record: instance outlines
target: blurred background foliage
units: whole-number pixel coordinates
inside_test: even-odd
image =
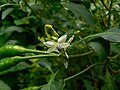
[[[120,32],[120,0],[0,0],[0,46],[9,45],[7,44],[14,45],[18,45],[23,46],[27,48],[41,50],[48,50],[43,44],[47,39],[44,28],[45,24],[51,24],[56,31],[61,36],[67,33],[68,38],[75,34],[74,40],[72,44],[74,44],[85,37],[95,34],[98,34],[106,31],[111,28],[117,28],[118,36],[117,34],[105,37],[103,36],[92,40],[93,42],[88,43],[87,41],[83,41],[73,46],[69,47],[67,51],[69,56],[70,55],[72,56],[68,59],[65,58],[67,57],[49,58],[33,59],[26,62],[21,62],[14,67],[0,73],[0,90],[20,90],[18,89],[27,90],[48,90],[48,87],[50,88],[49,90],[62,90],[63,85],[65,90],[119,90],[120,88],[119,83],[120,85],[120,65],[119,61],[120,45],[120,36],[119,38]],[[67,80],[65,78],[69,77],[87,68],[92,64],[96,64],[97,63],[101,63],[104,65],[99,65],[92,68],[73,79]],[[56,76],[57,80],[55,80],[55,75],[52,74],[59,70],[59,72]],[[65,86],[61,83],[64,78],[66,81]],[[53,89],[53,85],[49,86],[50,82],[55,85],[55,89]],[[115,40],[112,38],[115,38],[116,42],[110,42]],[[54,38],[50,32],[51,38]]]

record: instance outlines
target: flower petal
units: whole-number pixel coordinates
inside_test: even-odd
[[[62,43],[58,45],[62,48],[66,48],[71,44],[66,43]]]
[[[58,39],[58,43],[65,43],[67,36],[68,35],[64,35],[62,36]]]
[[[74,35],[70,38],[69,39],[67,43],[69,43],[69,44],[73,41],[74,37]]]
[[[42,43],[48,47],[55,47],[56,45],[56,43],[51,41],[47,41],[47,42]]]
[[[56,47],[52,47],[48,49],[47,52],[50,53],[54,51],[59,53],[59,52]]]

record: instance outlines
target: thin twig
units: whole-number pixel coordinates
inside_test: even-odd
[[[112,57],[107,57],[110,59],[116,59],[120,57],[120,53],[116,54],[116,55]]]
[[[24,2],[29,8],[37,17],[41,22],[40,16],[31,8],[31,7],[28,3],[24,1]]]
[[[94,51],[90,51],[80,54],[73,55],[69,55],[68,54],[69,58],[80,57],[88,55],[94,53]]]
[[[100,0],[103,5],[106,9],[107,10],[109,11],[109,9],[106,5],[103,0]]]
[[[37,86],[32,86],[27,88],[19,89],[22,90],[37,90],[45,86],[46,85],[48,84],[43,84],[45,85]]]
[[[82,74],[93,67],[97,65],[103,65],[100,63],[98,64],[93,64],[87,68],[80,72],[69,77],[64,79],[64,81],[67,81],[76,77],[81,74]]]
[[[7,4],[0,5],[0,11],[1,9],[2,8],[6,6],[20,6],[18,4],[14,4],[6,3]]]

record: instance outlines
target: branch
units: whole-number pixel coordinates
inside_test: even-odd
[[[100,0],[103,5],[106,9],[107,10],[109,11],[109,9],[106,5],[103,0]]]
[[[40,17],[31,7],[28,3],[23,0],[24,2],[34,14],[34,16],[35,14],[40,21],[41,21]]]
[[[112,57],[107,57],[110,59],[116,59],[120,57],[120,53],[116,54],[116,55]]]
[[[85,56],[91,54],[95,52],[91,50],[91,51],[86,52],[81,54],[72,55],[68,55],[70,58],[79,57]]]
[[[78,76],[78,75],[82,74],[93,67],[97,65],[102,65],[102,63],[97,63],[99,64],[93,64],[87,68],[80,72],[74,75],[64,79],[64,81],[67,81]]]

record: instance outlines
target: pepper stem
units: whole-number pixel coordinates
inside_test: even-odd
[[[13,57],[19,61],[22,61],[30,59],[40,58],[51,57],[59,57],[59,54],[56,54],[53,53],[49,54],[44,54],[31,56],[24,56],[26,57],[17,56]]]

